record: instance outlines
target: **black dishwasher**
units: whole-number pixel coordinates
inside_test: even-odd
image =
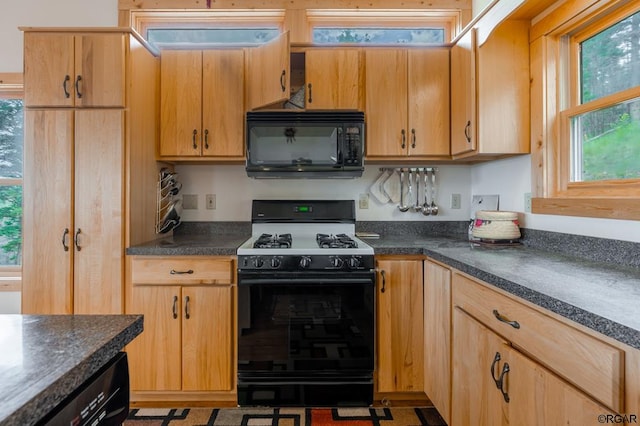
[[[129,391],[129,378],[128,365],[126,353],[122,352],[112,358],[109,362],[78,388],[37,424],[42,425],[67,425],[80,426],[84,425],[101,426],[121,425],[128,415],[130,398]]]

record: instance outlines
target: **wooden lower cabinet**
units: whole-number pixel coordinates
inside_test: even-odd
[[[424,389],[427,396],[447,423],[450,424],[451,359],[451,273],[450,269],[427,259],[424,263],[424,289],[423,293],[424,301]]]
[[[510,343],[456,306],[453,313],[454,338],[453,343],[453,368],[451,425],[577,425],[598,424],[598,416],[615,414],[544,367],[512,347]]]
[[[132,392],[172,391],[174,396],[170,400],[179,399],[179,392],[233,392],[235,387],[234,334],[234,262],[233,258],[200,256],[171,258],[134,256],[130,261],[130,287],[127,313],[144,314],[144,332],[128,346]]]
[[[423,273],[423,261],[419,259],[385,258],[377,259],[377,359],[376,363],[377,377],[376,391],[380,393],[393,392],[423,392],[424,345],[423,332],[423,299],[422,295]]]

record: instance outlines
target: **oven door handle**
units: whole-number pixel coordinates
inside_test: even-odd
[[[280,277],[278,278],[257,278],[253,279],[249,278],[239,278],[238,283],[239,286],[246,285],[272,285],[295,284],[309,284],[332,285],[338,284],[341,285],[369,285],[373,286],[375,284],[374,280],[367,278],[333,278],[329,277],[323,278],[292,278]]]

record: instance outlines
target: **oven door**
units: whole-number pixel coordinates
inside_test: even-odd
[[[268,273],[263,271],[256,273],[238,273],[238,397],[240,405],[359,405],[371,403],[374,364],[375,294],[375,275],[373,271],[349,272]],[[256,401],[255,395],[269,395],[266,401]]]

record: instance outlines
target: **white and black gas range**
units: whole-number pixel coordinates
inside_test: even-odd
[[[355,204],[353,200],[300,201],[296,200],[254,200],[252,204],[252,236],[238,250],[238,403],[242,406],[367,406],[373,402],[374,339],[375,333],[375,277],[373,248],[355,236]]]

